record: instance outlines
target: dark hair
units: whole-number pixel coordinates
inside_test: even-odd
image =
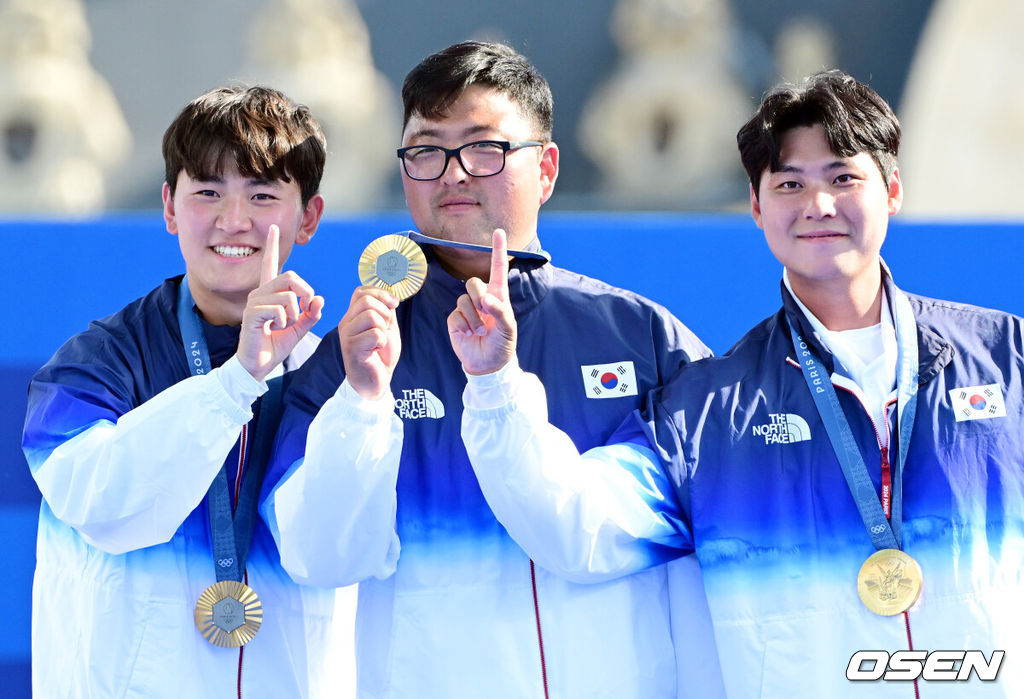
[[[821,124],[832,152],[841,157],[850,157],[865,151],[873,158],[887,183],[896,166],[901,130],[897,117],[886,101],[871,88],[838,69],[812,74],[799,85],[782,84],[766,93],[756,113],[738,132],[737,139],[741,160],[756,194],[765,168],[775,173],[780,167],[780,151],[782,138],[790,129]]]
[[[507,45],[474,41],[466,41],[449,47],[427,57],[408,73],[402,86],[402,95],[404,110],[403,129],[414,114],[429,119],[441,119],[469,86],[478,85],[492,88],[508,96],[535,125],[538,140],[551,141],[553,125],[553,98],[547,81],[526,58]]]
[[[299,186],[304,207],[318,191],[326,157],[326,142],[322,129],[307,107],[296,104],[279,91],[264,87],[231,86],[214,89],[193,100],[178,115],[165,132],[162,145],[166,181],[173,197],[179,173],[184,170],[190,177],[201,180],[218,176],[227,158],[231,159],[242,176],[288,182],[294,177]]]

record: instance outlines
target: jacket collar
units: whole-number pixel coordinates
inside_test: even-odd
[[[916,321],[919,359],[919,384],[923,385],[936,376],[952,359],[954,350],[950,344],[930,328]],[[821,360],[830,374],[834,372],[834,358],[803,313],[784,283],[780,282],[783,305],[780,320],[788,319],[797,329],[815,355]],[[892,279],[891,273],[883,261],[882,266],[882,281],[893,317],[895,317],[895,310],[892,306],[895,294],[904,293],[897,289]],[[791,347],[786,357],[796,364],[795,352]],[[786,330],[787,344],[789,342]]]

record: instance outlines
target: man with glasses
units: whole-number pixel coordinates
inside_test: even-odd
[[[583,448],[602,444],[649,390],[708,350],[666,310],[633,294],[552,266],[537,237],[538,212],[554,191],[560,151],[552,139],[552,97],[546,81],[526,59],[505,45],[466,41],[428,57],[408,75],[402,90],[405,118],[400,156],[406,200],[429,262],[425,285],[402,304],[380,288],[358,287],[344,318],[293,385],[268,479],[277,483],[264,502],[288,572],[305,583],[333,587],[360,582],[356,645],[361,697],[605,697],[646,699],[677,696],[673,637],[709,678],[719,678],[701,586],[692,585],[680,616],[672,619],[665,566],[614,582],[580,585],[536,567],[495,519],[482,495],[460,438],[464,373],[448,342],[447,319],[471,277],[489,278],[492,241],[512,258],[507,295],[520,319],[519,361],[553,388],[547,415]],[[678,576],[698,577],[691,561],[680,564]]]

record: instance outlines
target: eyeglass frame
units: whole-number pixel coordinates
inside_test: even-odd
[[[506,140],[484,139],[464,144],[456,148],[450,149],[431,144],[422,144],[398,148],[396,152],[398,158],[402,161],[403,170],[408,177],[415,181],[433,181],[443,177],[450,163],[451,158],[455,157],[463,171],[471,177],[490,177],[500,174],[506,166],[508,153],[529,147],[543,147],[546,143],[537,141],[519,141],[511,142]],[[467,147],[489,143],[501,146],[503,159],[501,168],[495,172],[484,175],[475,175],[468,170],[461,157],[461,151]],[[437,176],[429,178],[418,178],[410,175],[405,157],[406,152],[420,148],[435,148],[445,154],[444,164],[440,172]]]

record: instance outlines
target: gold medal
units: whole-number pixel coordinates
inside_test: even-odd
[[[263,611],[261,603],[254,590],[241,582],[230,580],[224,580],[208,587],[202,594],[196,604],[194,616],[197,627],[202,635],[213,645],[224,648],[233,648],[243,646],[254,638],[262,623]]]
[[[411,297],[422,287],[427,271],[426,258],[418,245],[407,237],[396,234],[390,234],[376,239],[367,246],[359,259],[359,276],[363,285],[381,288],[389,292],[401,301]]]
[[[863,564],[858,574],[857,587],[860,598],[866,607],[876,614],[890,616],[902,613],[911,607],[917,600],[921,592],[923,576],[919,564],[909,555],[899,549],[882,549],[871,555]]]

